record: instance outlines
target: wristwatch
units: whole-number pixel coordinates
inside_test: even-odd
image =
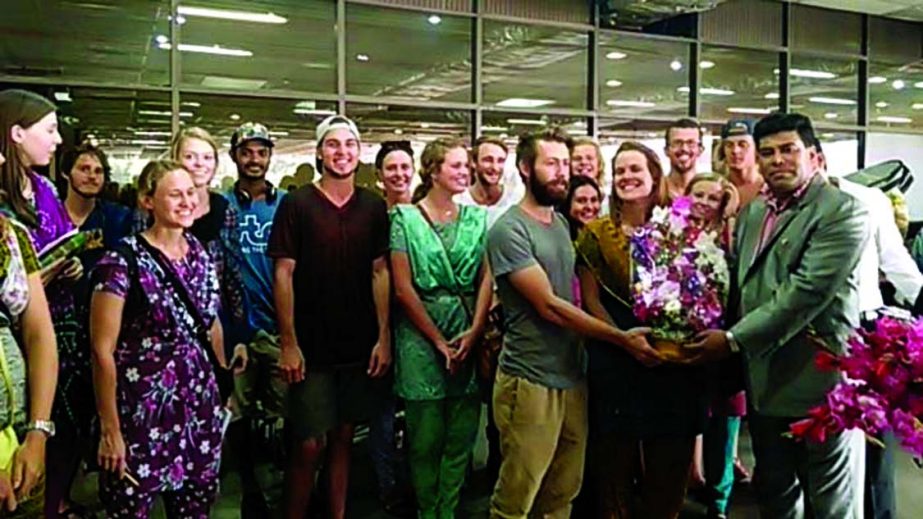
[[[55,437],[55,426],[54,422],[47,420],[35,420],[26,424],[25,431],[38,431],[44,433],[47,438]]]
[[[731,331],[725,331],[725,335],[727,343],[729,348],[732,353],[738,353],[740,350],[739,344]]]

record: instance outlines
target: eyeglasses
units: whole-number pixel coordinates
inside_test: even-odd
[[[685,148],[694,149],[701,148],[702,144],[697,140],[674,140],[669,143],[669,148],[674,150],[679,149]]]

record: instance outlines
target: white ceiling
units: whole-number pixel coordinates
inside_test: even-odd
[[[839,10],[844,10],[894,18],[916,21],[923,21],[923,0],[790,0],[794,4],[800,4]]]

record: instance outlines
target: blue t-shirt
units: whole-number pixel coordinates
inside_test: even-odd
[[[280,190],[272,197],[267,196],[260,200],[252,201],[239,198],[233,189],[224,195],[238,214],[238,232],[240,239],[240,250],[243,261],[241,274],[249,305],[248,311],[249,322],[252,332],[262,330],[275,335],[278,329],[273,299],[273,261],[266,253],[272,223],[277,209],[285,193]]]

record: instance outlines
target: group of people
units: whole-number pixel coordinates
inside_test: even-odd
[[[885,305],[878,289],[879,271],[895,286],[898,301],[919,311],[923,278],[902,244],[885,194],[827,175],[822,148],[807,117],[789,112],[727,123],[721,133],[719,172],[697,173],[704,129],[691,118],[673,122],[665,132],[668,173],[653,150],[638,141],[622,142],[611,162],[611,191],[601,187],[606,165],[597,142],[549,129],[521,136],[514,151],[522,190],[503,182],[509,150],[504,140],[439,138],[425,145],[418,162],[409,141],[382,142],[374,162],[385,196],[354,184],[363,139],[354,121],[334,114],[316,126],[317,182],[285,193],[266,180],[274,145],[267,127],[250,121],[235,130],[229,144],[238,179],[228,193],[210,190],[219,158],[217,142],[203,129],[186,127],[175,136],[168,158],[148,162],[137,181],[137,207],[129,209],[99,199],[110,172],[105,153],[89,144],[64,153],[58,170],[68,184],[63,202],[40,171],[50,164],[60,143],[54,104],[28,91],[0,91],[0,361],[4,382],[0,389],[0,507],[7,516],[81,517],[69,495],[88,446],[101,471],[100,495],[109,517],[149,517],[155,498],[162,498],[169,517],[206,517],[217,496],[222,446],[237,445],[244,517],[267,517],[271,510],[256,474],[256,420],[262,416],[284,417],[287,455],[282,515],[302,519],[311,505],[318,473],[325,479],[325,506],[331,517],[346,516],[351,452],[356,425],[366,423],[381,496],[387,506],[402,498],[409,483],[418,517],[454,518],[480,430],[482,402],[487,404],[488,475],[496,480],[489,515],[499,518],[550,517],[676,518],[691,483],[698,482],[711,519],[727,517],[735,475],[737,435],[746,414],[756,459],[755,486],[762,517],[838,519],[894,513],[893,470],[881,448],[860,444],[847,432],[819,444],[801,443],[783,435],[837,380],[813,365],[818,343],[842,353],[849,333]],[[693,223],[715,234],[726,251],[733,280],[721,330],[707,330],[683,345],[686,354],[679,363],[665,358],[632,310],[631,235],[679,197],[691,197]],[[406,420],[406,456],[394,443],[399,407]]]

